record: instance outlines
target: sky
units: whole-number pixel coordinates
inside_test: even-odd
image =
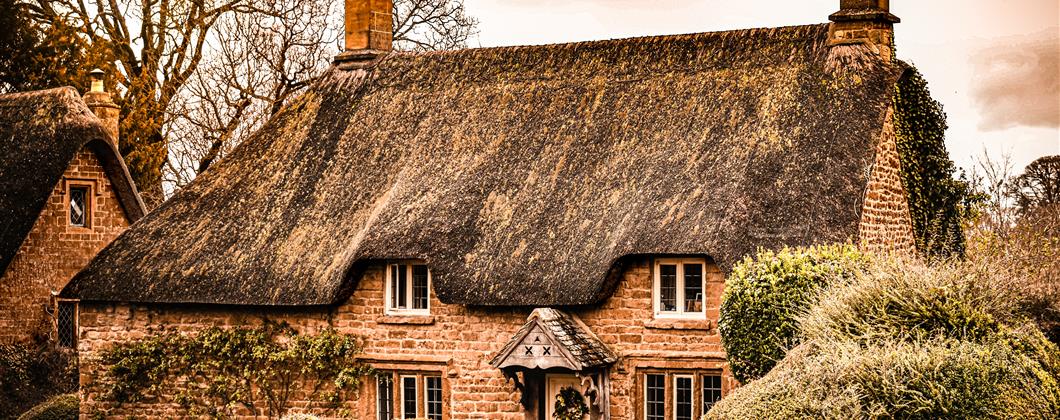
[[[898,57],[913,64],[924,74],[934,97],[942,103],[948,116],[947,147],[953,160],[962,168],[973,170],[977,158],[987,153],[995,160],[1007,154],[1017,173],[1037,157],[1060,154],[1060,5],[1060,0],[891,0],[891,11],[903,20],[894,27]],[[465,0],[466,11],[480,20],[477,43],[481,46],[525,45],[645,36],[820,23],[827,22],[827,16],[840,8],[838,0]]]

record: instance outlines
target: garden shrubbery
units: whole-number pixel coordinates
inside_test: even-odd
[[[0,419],[13,419],[53,395],[76,392],[78,388],[78,380],[76,354],[69,350],[59,348],[53,343],[43,340],[36,343],[4,345],[0,346]]]
[[[734,391],[707,414],[709,418],[1060,418],[1060,352],[1026,315],[1019,300],[1001,286],[1005,270],[996,270],[991,264],[955,263],[927,266],[915,261],[885,261],[871,264],[865,272],[851,278],[834,278],[808,310],[797,318],[797,345],[769,374]]]
[[[78,419],[80,402],[77,394],[65,394],[50,398],[43,403],[33,408],[20,416],[17,420],[74,420]]]
[[[739,381],[746,381],[760,377],[769,371],[797,341],[797,326],[795,318],[811,304],[819,289],[835,278],[848,278],[865,269],[869,261],[854,246],[818,246],[806,249],[784,249],[778,252],[765,251],[736,265],[726,282],[719,323],[719,327],[732,372]]]

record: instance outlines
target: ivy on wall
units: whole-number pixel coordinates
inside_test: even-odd
[[[974,196],[967,180],[956,178],[956,166],[950,159],[945,145],[946,115],[941,104],[930,96],[926,80],[915,68],[910,67],[896,85],[894,124],[902,169],[901,174],[909,204],[917,249],[922,255],[935,258],[962,257],[965,251],[963,225]]]
[[[175,401],[192,417],[231,418],[241,406],[255,415],[263,414],[276,419],[287,413],[292,397],[317,404],[313,407],[335,412],[356,392],[363,377],[371,372],[371,368],[355,359],[364,350],[361,338],[328,329],[314,335],[301,335],[285,324],[266,321],[261,327],[225,329],[211,326],[193,337],[171,332],[156,333],[139,340],[118,344],[102,353],[101,362],[106,372],[103,399],[117,403],[152,402],[162,399]]]

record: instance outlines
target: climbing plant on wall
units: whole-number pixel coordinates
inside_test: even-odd
[[[925,79],[915,68],[911,67],[896,85],[894,124],[902,169],[903,185],[907,193],[918,252],[926,256],[933,257],[964,256],[963,222],[974,198],[968,183],[962,178],[956,178],[956,167],[950,159],[945,145],[946,115],[943,110],[942,104],[932,98]]]
[[[278,418],[287,413],[292,396],[315,403],[314,408],[336,411],[357,389],[363,377],[371,372],[369,367],[355,359],[363,350],[362,340],[356,336],[338,333],[331,328],[312,335],[299,334],[287,325],[266,321],[261,327],[224,329],[216,327],[208,328],[193,336],[169,332],[154,333],[140,340],[118,344],[102,353],[100,361],[106,372],[103,394],[105,398],[118,404],[145,401],[171,400],[186,410],[188,415],[197,417],[228,418],[241,406],[257,415],[264,414],[271,418]]]

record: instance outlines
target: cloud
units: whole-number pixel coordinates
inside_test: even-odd
[[[975,53],[971,59],[972,70],[974,75],[971,92],[972,100],[980,115],[979,128],[984,131],[1002,130],[1018,126],[1039,127],[1060,127],[1060,27],[1033,35],[1011,38],[995,42]]]

